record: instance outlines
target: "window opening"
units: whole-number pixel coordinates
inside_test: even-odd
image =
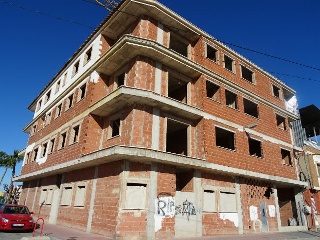
[[[169,48],[186,57],[188,57],[188,44],[181,41],[179,37],[178,37],[174,34],[171,33],[170,36],[170,43]]]
[[[83,84],[80,88],[80,100],[84,98],[85,97],[86,89],[86,84]]]
[[[49,144],[45,143],[44,142],[42,149],[42,157],[45,157],[47,152],[47,145]]]
[[[85,64],[91,60],[92,52],[92,48],[90,48],[85,54],[84,64]]]
[[[280,98],[280,88],[274,85],[272,85],[273,90],[273,94],[275,97]]]
[[[281,149],[282,161],[282,163],[288,165],[292,165],[292,163],[290,151],[284,150],[286,149]]]
[[[120,74],[117,78],[117,87],[119,87],[124,85],[125,77],[125,73]]]
[[[62,108],[62,104],[59,104],[57,107],[57,111],[56,109],[57,113],[56,111],[56,117],[59,117],[61,114]]]
[[[51,112],[50,112],[46,115],[45,120],[45,125],[49,125],[51,120]]]
[[[73,94],[72,94],[68,97],[67,102],[67,110],[72,107],[73,101]]]
[[[120,126],[121,122],[120,118],[118,118],[113,120],[112,120],[110,124],[112,133],[111,136],[112,137],[119,136],[120,134]]]
[[[215,62],[217,62],[217,57],[218,51],[214,48],[207,44],[206,46],[207,46],[206,52],[207,56],[206,57],[211,60]]]
[[[79,141],[79,125],[74,127],[73,126],[72,133],[72,143],[75,143]]]
[[[79,68],[79,61],[75,63],[73,69],[73,76],[78,72]]]
[[[41,108],[42,102],[42,101],[41,99],[38,103],[37,111]]]
[[[187,148],[188,143],[187,139],[188,135],[187,133],[188,125],[180,123],[176,121],[169,119],[167,119],[167,123],[166,144],[166,152],[169,152],[178,154],[187,155],[188,153],[188,146]]]
[[[32,126],[32,135],[34,135],[36,133],[37,125],[36,124]]]
[[[219,86],[215,84],[210,81],[206,81],[206,89],[207,97],[210,98],[215,101],[220,102],[220,86]]]
[[[286,130],[286,127],[285,118],[281,116],[276,114],[276,117],[277,127],[283,130]]]
[[[216,139],[216,146],[217,146],[232,150],[235,150],[235,142],[234,133],[230,131],[217,127],[215,127]]]
[[[234,60],[226,55],[224,55],[224,67],[229,70],[233,72],[233,70]]]
[[[189,170],[177,169],[176,176],[176,191],[192,192],[193,190],[193,174],[194,176],[193,170]]]
[[[51,94],[51,90],[49,91],[48,91],[46,95],[45,102],[48,102],[50,99]]]
[[[261,159],[262,155],[262,151],[261,142],[251,138],[248,139],[249,147],[249,153],[251,156],[260,157]]]
[[[237,94],[234,93],[230,91],[226,90],[225,92],[226,98],[226,105],[229,107],[236,109],[238,109],[237,98]]]
[[[36,161],[38,153],[38,148],[35,148],[33,154],[33,161]]]
[[[52,153],[54,149],[55,139],[51,139],[50,142],[50,146],[49,153]]]
[[[60,149],[64,148],[65,146],[66,140],[66,136],[67,136],[66,132],[64,133],[62,133],[61,136],[60,145]]]
[[[67,73],[65,73],[64,76],[63,81],[63,85],[61,86],[65,86],[65,85],[67,81]]]
[[[241,66],[241,70],[242,78],[243,78],[252,83],[253,83],[253,72],[249,69],[243,66]]]
[[[169,73],[168,78],[168,97],[175,99],[184,103],[187,103],[187,82],[181,80]]]
[[[247,114],[257,118],[259,117],[258,114],[258,104],[255,103],[249,100],[245,99],[243,99],[244,107],[244,112]]]
[[[59,91],[61,82],[60,79],[56,84],[55,94],[56,93]]]

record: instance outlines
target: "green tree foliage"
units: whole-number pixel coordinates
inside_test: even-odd
[[[13,182],[12,180],[15,175],[15,172],[16,164],[22,161],[24,157],[20,156],[19,155],[19,151],[15,149],[13,155],[9,155],[2,151],[0,151],[0,167],[8,168],[12,169],[10,185],[9,184],[8,193],[6,199],[6,200],[8,203],[10,199],[14,199],[13,192],[14,187],[13,186]]]

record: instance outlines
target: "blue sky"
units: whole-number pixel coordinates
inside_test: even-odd
[[[94,4],[95,0],[34,0],[30,1],[20,0],[0,0],[0,75],[1,89],[0,100],[2,108],[0,131],[0,150],[12,155],[15,149],[20,150],[26,147],[28,136],[22,129],[32,120],[33,114],[27,109],[30,104],[65,63],[88,37],[93,30],[108,14],[107,10]],[[219,1],[215,0],[159,0],[165,5],[212,36],[221,41],[257,51],[265,54],[259,54],[233,46],[230,47],[278,78],[296,91],[299,107],[303,107],[314,104],[320,108],[319,100],[320,80],[320,0],[240,0]],[[8,173],[2,183],[9,183],[10,177]],[[289,60],[285,61],[266,56],[266,54]],[[17,174],[20,174],[21,164],[17,168]],[[0,168],[0,177],[4,170]],[[293,64],[288,61],[299,63]]]

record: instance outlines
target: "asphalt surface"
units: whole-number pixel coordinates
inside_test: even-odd
[[[297,231],[293,232],[278,232],[270,233],[248,234],[240,235],[218,236],[205,237],[191,238],[174,238],[174,240],[213,240],[277,240],[292,240],[296,239],[305,240],[320,240],[320,232],[310,231]],[[70,228],[49,224],[44,224],[42,232],[42,236],[48,236],[52,240],[110,240],[115,238],[109,238],[99,235],[87,233]],[[20,240],[24,237],[28,237],[32,240],[33,232],[0,232],[0,240]],[[40,231],[38,228],[34,235],[36,237],[40,236]]]

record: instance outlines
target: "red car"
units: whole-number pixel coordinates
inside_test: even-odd
[[[21,231],[28,230],[33,230],[34,226],[34,222],[32,216],[33,212],[30,212],[27,206],[23,205],[9,204],[5,204],[1,206],[0,211],[0,230],[17,230]]]

